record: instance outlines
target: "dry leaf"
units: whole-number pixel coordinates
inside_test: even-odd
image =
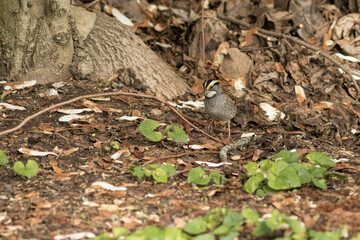
[[[254,27],[252,28],[248,31],[247,32],[243,42],[242,41],[239,45],[239,49],[243,48],[249,41],[250,43],[250,40],[254,34],[256,34],[258,32],[256,28]]]
[[[229,43],[227,42],[222,42],[219,46],[214,56],[214,60],[213,62],[215,66],[219,66],[223,63],[224,57],[224,55],[228,53]]]

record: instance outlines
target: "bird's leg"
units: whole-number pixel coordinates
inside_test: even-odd
[[[230,142],[231,138],[231,131],[230,126],[231,128],[230,124],[231,126],[230,121],[228,121],[228,139]]]
[[[212,120],[211,118],[210,122],[205,128],[206,131],[209,132],[211,131],[213,126],[212,126],[214,122],[213,118]]]

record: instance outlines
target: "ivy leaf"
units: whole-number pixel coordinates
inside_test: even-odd
[[[225,184],[227,180],[224,175],[223,175],[218,172],[210,172],[210,178],[213,179],[216,184]]]
[[[176,171],[173,165],[169,163],[165,163],[167,164],[163,164],[159,165],[159,168],[163,169],[167,174],[167,175],[171,175],[174,176],[176,172]]]
[[[144,166],[139,165],[138,166],[134,166],[129,168],[129,172],[130,170],[133,174],[135,176],[139,179],[142,179],[143,178],[145,173],[143,167]]]
[[[296,152],[292,152],[285,150],[281,150],[281,151],[273,156],[272,160],[276,161],[278,160],[282,160],[289,163],[296,162],[297,162],[299,157],[297,153]]]
[[[159,142],[162,138],[162,134],[159,132],[153,130],[159,126],[159,124],[157,121],[153,120],[143,120],[145,121],[141,122],[138,128],[139,130],[145,137],[154,142]]]
[[[188,183],[193,183],[201,185],[205,185],[209,183],[210,179],[210,177],[208,176],[204,176],[205,172],[201,167],[198,167],[191,169],[188,176]]]
[[[213,234],[207,233],[209,234],[202,234],[197,236],[192,239],[194,240],[216,240],[215,236]],[[234,237],[233,239],[235,239]]]
[[[186,232],[190,234],[199,234],[205,232],[207,228],[206,227],[206,222],[202,217],[198,217],[188,222],[183,229]]]
[[[114,149],[118,149],[116,150],[120,149],[119,142],[117,141],[113,141],[112,143],[111,141],[111,145]]]
[[[257,188],[258,190],[259,185],[265,178],[263,173],[259,173],[255,175],[248,179],[244,185],[244,189],[249,193],[253,193]]]
[[[263,197],[267,196],[268,195],[275,194],[278,192],[267,185],[266,185],[261,189],[257,189],[256,194],[257,195]]]
[[[168,125],[165,130],[164,133],[167,134],[170,139],[176,140],[182,142],[186,144],[188,143],[188,140],[186,132],[178,126],[174,125]]]
[[[121,227],[114,227],[112,230],[113,235],[114,239],[118,239],[121,236],[127,235],[129,231],[128,229]]]
[[[242,224],[244,218],[242,214],[237,212],[230,212],[224,217],[223,224],[224,225],[231,227]]]
[[[271,167],[274,162],[269,159],[265,159],[265,160],[260,161],[259,166],[260,164],[260,168],[263,172],[267,172]]]
[[[0,164],[5,164],[9,163],[9,161],[5,154],[3,150],[0,150]]]
[[[328,189],[327,188],[326,182],[325,179],[323,179],[317,180],[316,178],[312,178],[312,181],[316,187],[318,187],[324,190]]]
[[[248,162],[244,167],[250,174],[254,176],[258,171],[258,164],[255,162]]]
[[[152,175],[156,183],[167,183],[168,181],[168,174],[165,172],[166,171],[160,168],[155,169],[152,173]]]
[[[142,229],[136,231],[130,235],[129,234],[129,239],[155,239],[155,238],[163,235],[164,230],[158,227],[153,226],[149,226]]]
[[[156,236],[155,238],[150,238],[153,239],[158,239],[175,240],[186,240],[186,238],[184,237],[182,232],[181,229],[180,229],[173,227],[168,226],[168,227],[165,228],[163,237],[159,236],[161,237]],[[146,238],[144,239],[149,239],[146,235]]]
[[[252,231],[252,234],[255,236],[260,236],[265,234],[269,232],[270,232],[271,229],[267,226],[266,222],[262,221],[258,221],[254,223],[258,227]]]
[[[292,230],[296,233],[301,233],[306,232],[306,228],[304,223],[300,221],[288,218],[287,217],[286,221],[290,226]]]
[[[308,154],[307,153],[306,157],[308,160],[323,167],[327,169],[331,166],[335,165],[335,163],[331,158],[327,156],[323,153],[319,152],[313,152]]]
[[[272,174],[268,175],[268,186],[276,190],[282,190],[296,188],[301,186],[300,180],[298,175],[296,171],[293,167],[289,166],[288,167],[284,169],[276,175]]]
[[[26,168],[23,163],[19,161],[15,162],[14,166],[13,167],[16,173],[20,174],[19,175],[27,177],[29,179],[37,174],[38,170],[38,165],[36,161],[34,160],[28,160],[26,166]]]
[[[245,219],[250,220],[252,222],[257,222],[259,218],[259,216],[257,212],[249,208],[244,208],[241,212],[241,213]]]
[[[277,161],[273,163],[271,168],[270,170],[276,175],[277,175],[285,169],[287,169],[289,165],[290,164],[284,161],[280,160],[278,161]]]

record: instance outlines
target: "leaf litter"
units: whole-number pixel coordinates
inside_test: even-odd
[[[24,148],[29,153],[36,153],[33,157],[40,165],[39,173],[28,181],[7,168],[0,169],[2,183],[0,187],[1,215],[0,221],[1,233],[5,238],[35,238],[46,239],[50,236],[56,239],[76,238],[101,234],[116,226],[125,226],[133,230],[150,225],[165,227],[173,224],[184,227],[189,220],[205,215],[210,209],[219,206],[241,210],[249,205],[265,218],[276,209],[289,216],[296,215],[308,228],[328,231],[347,223],[351,235],[360,231],[359,179],[359,143],[358,136],[360,111],[355,89],[338,67],[322,57],[284,39],[280,39],[275,42],[254,31],[250,32],[218,19],[211,9],[205,11],[206,59],[215,63],[201,63],[195,58],[201,56],[202,48],[200,18],[188,13],[199,13],[199,6],[194,1],[185,6],[179,1],[173,6],[157,6],[159,12],[145,8],[148,16],[141,16],[141,11],[127,17],[131,19],[141,19],[144,28],[140,27],[135,30],[166,60],[175,67],[185,66],[189,70],[183,73],[190,86],[197,84],[193,92],[180,97],[181,111],[193,119],[208,124],[210,119],[202,107],[201,81],[210,78],[218,78],[230,94],[242,76],[240,89],[246,93],[240,95],[246,103],[246,121],[233,123],[233,139],[240,139],[242,133],[261,133],[263,137],[231,152],[230,164],[220,162],[218,155],[208,152],[221,149],[216,142],[199,133],[189,130],[187,125],[165,107],[151,100],[120,97],[110,97],[106,101],[74,103],[66,109],[80,109],[89,108],[96,112],[83,119],[72,119],[60,122],[61,113],[54,111],[36,118],[23,128],[11,135],[2,136],[0,147],[5,153],[12,166],[17,160],[26,163],[28,157],[17,151]],[[292,10],[287,9],[277,10],[272,6],[267,6],[270,10],[258,15],[235,1],[228,1],[225,7],[229,16],[251,16],[256,19],[255,25],[279,32],[287,29],[295,32],[306,41],[321,44],[319,36],[323,36],[334,21],[334,17],[338,16],[327,50],[343,61],[352,69],[358,69],[357,54],[358,14],[341,12],[335,5],[325,4],[319,7],[320,11],[310,8],[302,16],[294,1],[290,1]],[[246,171],[244,167],[248,162],[269,159],[284,149],[294,149],[302,156],[316,151],[325,153],[335,159],[347,159],[329,168],[347,176],[345,181],[327,180],[327,190],[321,190],[308,185],[293,191],[283,191],[263,197],[248,194],[243,190]],[[52,90],[52,85],[40,86],[35,81],[28,83],[5,84],[7,91],[3,100],[7,104],[24,107],[21,112],[1,108],[1,131],[19,124],[19,120],[49,105],[48,98],[38,93]],[[170,125],[174,123],[184,129],[188,134],[189,145],[163,139],[156,143],[148,140],[137,130],[142,119],[149,119]],[[166,156],[165,163],[178,164],[175,176],[169,176],[168,183],[157,183],[147,180],[139,180],[129,172],[129,168]],[[207,186],[206,191],[187,182],[189,171],[200,165],[206,170],[219,169],[229,180],[223,185],[212,184]],[[94,87],[112,89],[101,82],[88,82],[84,80],[59,85],[58,97],[64,98],[79,96],[93,91]],[[42,150],[56,147],[73,150],[60,155]],[[226,133],[219,126],[210,130],[210,134],[225,138]],[[102,188],[90,191],[92,184],[100,181]],[[312,22],[312,28],[295,28],[300,24],[308,26],[307,22]],[[39,203],[50,203],[52,208],[41,208]],[[120,149],[114,149],[113,141],[118,141]],[[110,189],[126,189],[126,191],[113,191]],[[326,23],[314,21],[322,18]],[[190,154],[178,156],[188,150]],[[202,153],[191,154],[194,150]],[[343,54],[339,55],[338,48]]]

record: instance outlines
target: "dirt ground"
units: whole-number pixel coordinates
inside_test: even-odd
[[[211,208],[222,207],[240,210],[247,206],[263,214],[270,213],[275,209],[289,216],[294,215],[304,222],[307,228],[322,231],[332,231],[342,225],[347,225],[351,236],[360,231],[360,203],[359,199],[360,177],[360,165],[358,120],[360,109],[357,101],[353,97],[354,90],[345,75],[341,74],[335,65],[322,57],[279,40],[280,48],[255,50],[247,53],[251,58],[253,63],[247,89],[239,104],[241,116],[232,122],[232,141],[240,139],[242,133],[253,132],[264,135],[261,139],[231,153],[229,159],[232,164],[230,168],[210,168],[224,173],[229,180],[226,184],[200,187],[187,183],[187,170],[199,166],[195,161],[221,162],[217,153],[223,145],[194,130],[166,106],[154,100],[121,95],[99,99],[81,100],[62,107],[68,109],[91,108],[91,112],[79,113],[89,117],[68,122],[58,121],[65,114],[53,110],[36,117],[19,130],[1,137],[0,149],[4,151],[10,162],[9,166],[18,161],[36,160],[40,168],[38,174],[30,179],[17,175],[12,168],[0,167],[0,236],[6,239],[49,239],[59,234],[82,232],[92,232],[97,235],[119,226],[133,230],[152,225],[164,227],[171,225],[179,226],[196,217],[205,215]],[[295,150],[302,156],[317,150],[342,161],[330,169],[347,176],[346,181],[327,180],[327,190],[322,190],[310,185],[297,189],[263,197],[249,194],[243,190],[246,172],[243,166],[248,162],[270,158],[282,149]],[[123,87],[119,78],[113,81],[100,80],[96,82],[64,79],[64,85],[57,88],[59,95],[54,97],[46,96],[47,91],[54,88],[51,84],[6,92],[3,102],[25,107],[24,111],[1,109],[0,131],[14,127],[27,117],[53,104],[83,95],[117,90],[137,92],[130,87]],[[138,116],[156,120],[164,124],[175,123],[183,127],[189,136],[189,144],[206,146],[200,150],[187,149],[187,145],[166,139],[156,143],[147,140],[137,129],[141,120],[117,120],[122,116]],[[149,35],[147,43],[165,60],[176,67],[185,65],[186,60],[177,58],[176,48],[161,49],[155,43],[164,39],[174,46],[184,46],[186,30],[172,24],[164,35],[157,37],[153,30],[139,30],[140,36]],[[155,184],[150,180],[139,180],[128,171],[131,166],[145,164],[150,161],[173,163],[178,173],[166,183]],[[181,108],[182,113],[194,119],[193,123],[203,130],[210,120],[204,109]],[[259,104],[263,102],[267,102],[284,113],[285,117],[269,121]],[[92,187],[93,182],[102,181],[121,187],[126,187],[126,191],[113,191]],[[58,153],[41,157],[29,156],[20,152],[20,148]],[[221,139],[226,139],[226,125],[216,125],[209,133]],[[192,101],[201,100],[202,94],[189,93],[173,101]],[[293,90],[296,85],[302,85],[308,98],[300,102]],[[187,74],[186,78],[190,86],[196,85],[196,80]],[[260,77],[275,72],[279,78]],[[221,73],[208,68],[206,71],[214,76]],[[274,70],[279,62],[285,66],[281,71]],[[110,157],[117,152],[123,153],[118,159]],[[323,107],[324,101],[333,103],[330,107]],[[118,142],[119,150],[111,146],[114,141]],[[279,57],[285,52],[286,64]],[[358,68],[358,63],[348,63],[351,67]],[[234,31],[239,27],[226,23]],[[198,62],[191,60],[187,66]],[[247,233],[253,229],[244,229]]]

